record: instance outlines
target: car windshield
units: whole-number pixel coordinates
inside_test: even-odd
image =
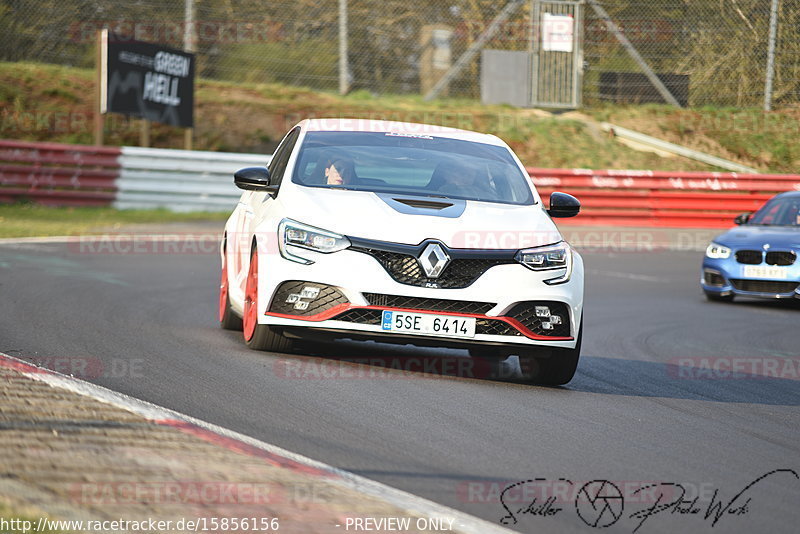
[[[759,225],[780,226],[800,226],[800,196],[792,195],[793,196],[778,197],[772,199],[752,216],[747,224]]]
[[[300,150],[298,162],[294,169],[293,182],[312,187],[339,188],[396,194],[405,194],[512,204],[534,204],[534,199],[528,177],[521,171],[508,149],[500,146],[424,135],[366,132],[309,132]]]

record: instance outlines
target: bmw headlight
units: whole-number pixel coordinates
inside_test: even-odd
[[[568,243],[563,241],[556,244],[521,250],[516,254],[515,259],[530,269],[536,271],[542,271],[560,269],[565,269],[565,272],[560,276],[546,280],[544,282],[551,285],[565,282],[569,280],[572,272],[572,250]]]
[[[322,253],[331,253],[340,251],[349,247],[351,243],[345,236],[314,227],[288,219],[283,219],[279,225],[278,232],[280,254],[286,259],[307,265],[313,263],[313,261],[293,253],[290,246]]]
[[[706,257],[713,259],[726,259],[730,257],[731,251],[729,248],[714,242],[711,242],[708,246],[706,250]]]

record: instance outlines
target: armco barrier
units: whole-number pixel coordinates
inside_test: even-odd
[[[0,202],[9,202],[26,199],[46,205],[95,206],[109,205],[116,199],[116,183],[120,166],[118,158],[121,149],[114,147],[94,147],[53,143],[40,143],[0,140]]]
[[[0,203],[23,198],[50,205],[113,205],[119,208],[146,208],[163,207],[175,211],[230,211],[241,193],[232,183],[232,174],[241,167],[266,165],[271,156],[246,154],[126,147],[118,148],[10,141],[0,141]],[[545,200],[551,192],[558,190],[573,194],[581,200],[582,210],[578,217],[558,220],[558,224],[713,228],[730,227],[736,214],[757,209],[777,192],[800,190],[800,175],[777,175],[718,173],[529,168],[528,172]]]
[[[236,188],[232,179],[233,173],[240,168],[254,166],[265,166],[272,156],[231,153],[192,151],[130,147],[123,147],[121,157],[121,173],[117,183],[118,193],[114,206],[122,209],[163,207],[175,211],[231,211],[242,191]]]
[[[732,226],[734,217],[738,214],[757,210],[767,200],[779,192],[800,190],[800,175],[772,175],[727,173],[593,170],[581,169],[553,169],[527,168],[543,199],[554,191],[567,192],[579,198],[582,204],[581,215],[572,219],[559,219],[558,224],[629,226],[646,226],[720,228]]]

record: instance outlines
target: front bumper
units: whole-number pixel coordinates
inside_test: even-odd
[[[583,264],[580,256],[575,252],[572,275],[569,282],[550,286],[543,281],[553,278],[557,271],[535,272],[519,264],[505,264],[492,266],[467,287],[456,289],[418,287],[397,282],[374,257],[352,250],[326,254],[303,250],[297,252],[315,262],[304,266],[284,259],[278,252],[260,252],[259,265],[265,265],[265,274],[259,277],[259,294],[270,298],[259,298],[259,323],[285,327],[287,331],[297,332],[298,328],[311,329],[341,337],[400,340],[413,344],[438,344],[442,346],[499,345],[534,346],[574,348],[583,306]],[[476,335],[469,339],[387,332],[382,329],[380,315],[383,309],[476,318]],[[562,323],[551,330],[544,330],[535,317],[535,305],[548,306],[562,318]],[[288,295],[299,293],[304,288],[319,288],[319,293],[305,300],[310,303],[305,310],[296,310],[286,302]]]
[[[725,296],[733,295],[758,298],[775,299],[781,299],[800,298],[800,264],[796,263],[786,267],[787,277],[779,279],[759,277],[745,276],[744,265],[737,262],[732,253],[730,258],[724,259],[718,259],[704,258],[700,278],[700,284],[704,291]]]

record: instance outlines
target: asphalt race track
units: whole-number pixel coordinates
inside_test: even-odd
[[[513,380],[517,362],[512,358],[499,370],[511,379],[484,378],[488,367],[476,362],[471,372],[479,378],[413,372],[383,371],[380,367],[342,362],[342,358],[425,363],[437,369],[455,369],[467,352],[347,342],[305,347],[295,356],[248,351],[236,333],[220,330],[216,321],[219,263],[216,254],[93,254],[65,244],[0,244],[0,352],[75,374],[107,387],[237,431],[492,521],[503,519],[520,532],[591,532],[610,523],[605,532],[797,532],[800,479],[786,468],[800,474],[800,305],[744,300],[731,304],[707,303],[698,286],[701,252],[584,253],[587,270],[584,353],[575,379],[564,388],[535,387]],[[531,504],[532,495],[509,490],[502,499],[514,513],[510,516],[501,503],[500,492],[517,481],[534,480],[545,490],[525,515],[516,511]],[[674,500],[685,492],[682,504],[648,518],[642,511]],[[710,500],[723,503],[718,522],[706,514]]]

